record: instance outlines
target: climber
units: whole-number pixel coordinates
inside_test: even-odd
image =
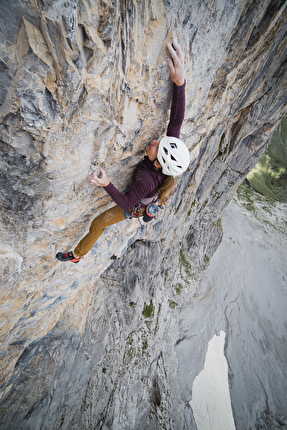
[[[79,242],[74,251],[57,253],[56,258],[63,262],[68,261],[76,263],[92,248],[107,226],[120,222],[139,212],[150,204],[158,201],[160,205],[165,203],[175,186],[175,176],[179,176],[187,169],[190,159],[189,151],[184,143],[179,139],[180,129],[184,118],[185,104],[185,82],[184,61],[181,49],[177,42],[173,40],[172,44],[166,44],[171,57],[167,61],[171,79],[174,84],[170,119],[167,130],[167,135],[159,141],[153,140],[146,150],[146,155],[143,161],[138,164],[133,173],[131,189],[125,195],[119,192],[109,180],[104,170],[100,168],[101,175],[97,176],[95,172],[88,177],[90,184],[104,188],[117,205],[101,214],[93,220],[88,234]]]

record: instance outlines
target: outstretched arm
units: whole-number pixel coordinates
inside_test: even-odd
[[[167,46],[172,59],[168,59],[168,65],[171,79],[174,83],[172,103],[171,108],[170,115],[170,119],[167,130],[167,136],[170,136],[179,138],[181,126],[184,118],[185,108],[185,83],[184,60],[183,55],[180,47],[174,39],[172,45],[168,44]]]
[[[114,186],[109,180],[104,170],[100,166],[101,177],[96,175],[96,173],[91,174],[89,177],[89,182],[93,185],[103,187],[113,200],[119,206],[124,210],[129,210],[139,202],[143,198],[151,192],[154,192],[155,184],[151,177],[143,181],[135,180],[133,183],[127,194],[123,194],[117,190]]]

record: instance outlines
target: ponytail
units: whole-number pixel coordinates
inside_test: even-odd
[[[162,181],[161,185],[158,190],[159,196],[159,203],[160,205],[164,205],[168,202],[167,201],[173,193],[174,192],[177,185],[177,179],[176,179],[172,176],[166,176],[166,178]]]

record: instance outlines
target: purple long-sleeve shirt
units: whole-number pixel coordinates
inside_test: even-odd
[[[143,161],[137,165],[134,171],[132,179],[132,184],[129,190],[126,194],[122,194],[116,189],[112,183],[105,187],[104,188],[105,190],[115,202],[119,206],[124,210],[129,210],[132,208],[144,198],[149,198],[154,197],[157,193],[157,191],[166,175],[163,174],[161,170],[156,170],[154,167],[152,162],[146,156]],[[167,136],[170,136],[179,138],[181,126],[184,118],[185,108],[185,83],[181,86],[176,86],[174,83],[172,102],[170,114],[170,119],[167,130]]]

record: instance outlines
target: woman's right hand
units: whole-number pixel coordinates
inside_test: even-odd
[[[90,175],[88,179],[91,184],[97,186],[104,187],[108,186],[110,182],[104,170],[100,167],[101,177],[97,176],[95,172],[94,172]]]

